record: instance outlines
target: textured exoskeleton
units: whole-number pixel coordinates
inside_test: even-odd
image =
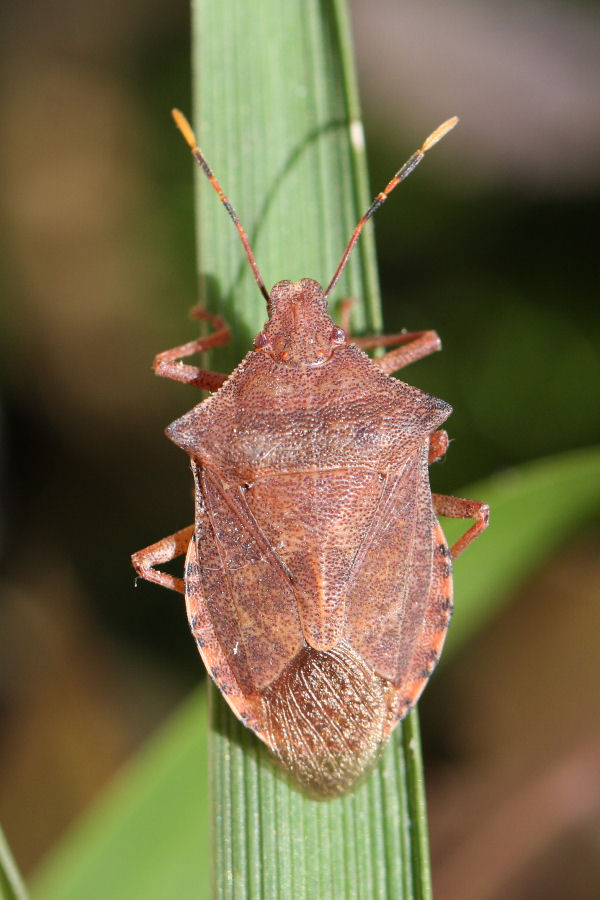
[[[448,437],[438,428],[452,412],[447,403],[391,377],[389,373],[441,347],[435,332],[405,333],[386,338],[352,340],[328,315],[326,294],[316,281],[280,282],[268,294],[259,280],[268,302],[268,323],[254,341],[254,348],[229,377],[180,363],[182,357],[226,341],[229,332],[219,319],[200,312],[215,325],[215,334],[159,355],[154,365],[157,373],[217,391],[167,428],[167,435],[189,455],[196,486],[195,525],[134,555],[134,565],[141,576],[185,592],[189,622],[206,667],[235,714],[259,736],[301,783],[318,796],[332,796],[348,790],[372,764],[394,726],[415,704],[439,658],[452,611],[452,560],[487,524],[487,505],[430,493],[428,465],[445,452]],[[450,550],[436,514],[477,520]],[[186,551],[183,581],[154,568]],[[360,347],[398,345],[379,359],[371,360]]]

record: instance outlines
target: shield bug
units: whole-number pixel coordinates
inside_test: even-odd
[[[203,155],[185,118],[174,110],[175,121],[236,225],[257,283],[267,302],[268,321],[246,357],[229,377],[183,363],[181,359],[227,342],[230,333],[221,318],[197,310],[215,328],[212,334],[157,355],[154,372],[214,393],[167,428],[167,435],[189,455],[195,483],[195,524],[133,555],[133,564],[139,576],[185,594],[189,623],[205,665],[235,714],[263,740],[290,773],[314,794],[326,797],[347,792],[374,761],[392,730],[417,701],[440,655],[452,611],[452,561],[487,526],[489,511],[485,503],[430,493],[428,465],[444,454],[449,440],[440,427],[451,413],[450,405],[389,375],[442,347],[435,331],[425,331],[351,340],[348,335],[349,303],[343,305],[343,328],[332,322],[326,303],[366,222],[437,141],[457,123],[453,118],[439,127],[398,171],[356,226],[334,276],[325,291],[315,280],[283,281],[267,291],[242,226]],[[439,524],[437,515],[475,520],[451,549]],[[185,553],[184,580],[156,568]],[[368,358],[365,348],[392,347],[378,359]]]

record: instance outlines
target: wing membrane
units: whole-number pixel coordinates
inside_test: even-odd
[[[246,693],[260,692],[278,676],[303,645],[303,641],[294,593],[284,568],[247,510],[240,489],[226,488],[216,474],[204,468],[198,475],[205,511],[197,537],[199,575],[205,600],[214,630],[232,669]]]
[[[258,479],[248,492],[248,502],[262,530],[284,562],[293,579],[293,586],[305,639],[316,650],[329,650],[336,646],[342,635],[345,617],[345,599],[348,580],[357,546],[361,544],[381,495],[382,481],[378,473],[366,470],[346,468],[337,470],[289,473]]]
[[[391,479],[383,493],[368,534],[356,557],[347,596],[346,638],[376,672],[396,684],[400,683],[414,653],[414,648],[423,624],[423,617],[431,583],[432,555],[431,529],[433,524],[433,513],[427,482],[427,462],[424,449],[411,457],[401,472]]]

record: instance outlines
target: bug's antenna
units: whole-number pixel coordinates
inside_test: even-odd
[[[265,299],[269,301],[269,294],[260,273],[246,234],[233,207],[225,194],[197,144],[194,133],[185,116],[177,109],[172,109],[172,116],[178,128],[191,149],[194,157],[206,175],[227,210],[237,229],[258,286]]]
[[[357,224],[333,277],[325,292],[326,297],[330,293],[342,274],[349,257],[365,225],[375,212],[387,199],[390,193],[413,171],[423,158],[426,152],[454,128],[458,121],[458,117],[454,116],[443,123],[428,136],[419,150],[414,153],[403,165],[393,177],[383,191],[379,193],[367,211]]]

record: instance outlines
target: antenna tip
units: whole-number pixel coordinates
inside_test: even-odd
[[[422,145],[421,152],[425,153],[428,150],[444,137],[455,127],[459,120],[457,116],[453,116],[444,122],[432,132]]]
[[[183,113],[174,107],[171,111],[172,117],[177,127],[192,150],[196,148],[197,145],[194,133],[189,123]]]

